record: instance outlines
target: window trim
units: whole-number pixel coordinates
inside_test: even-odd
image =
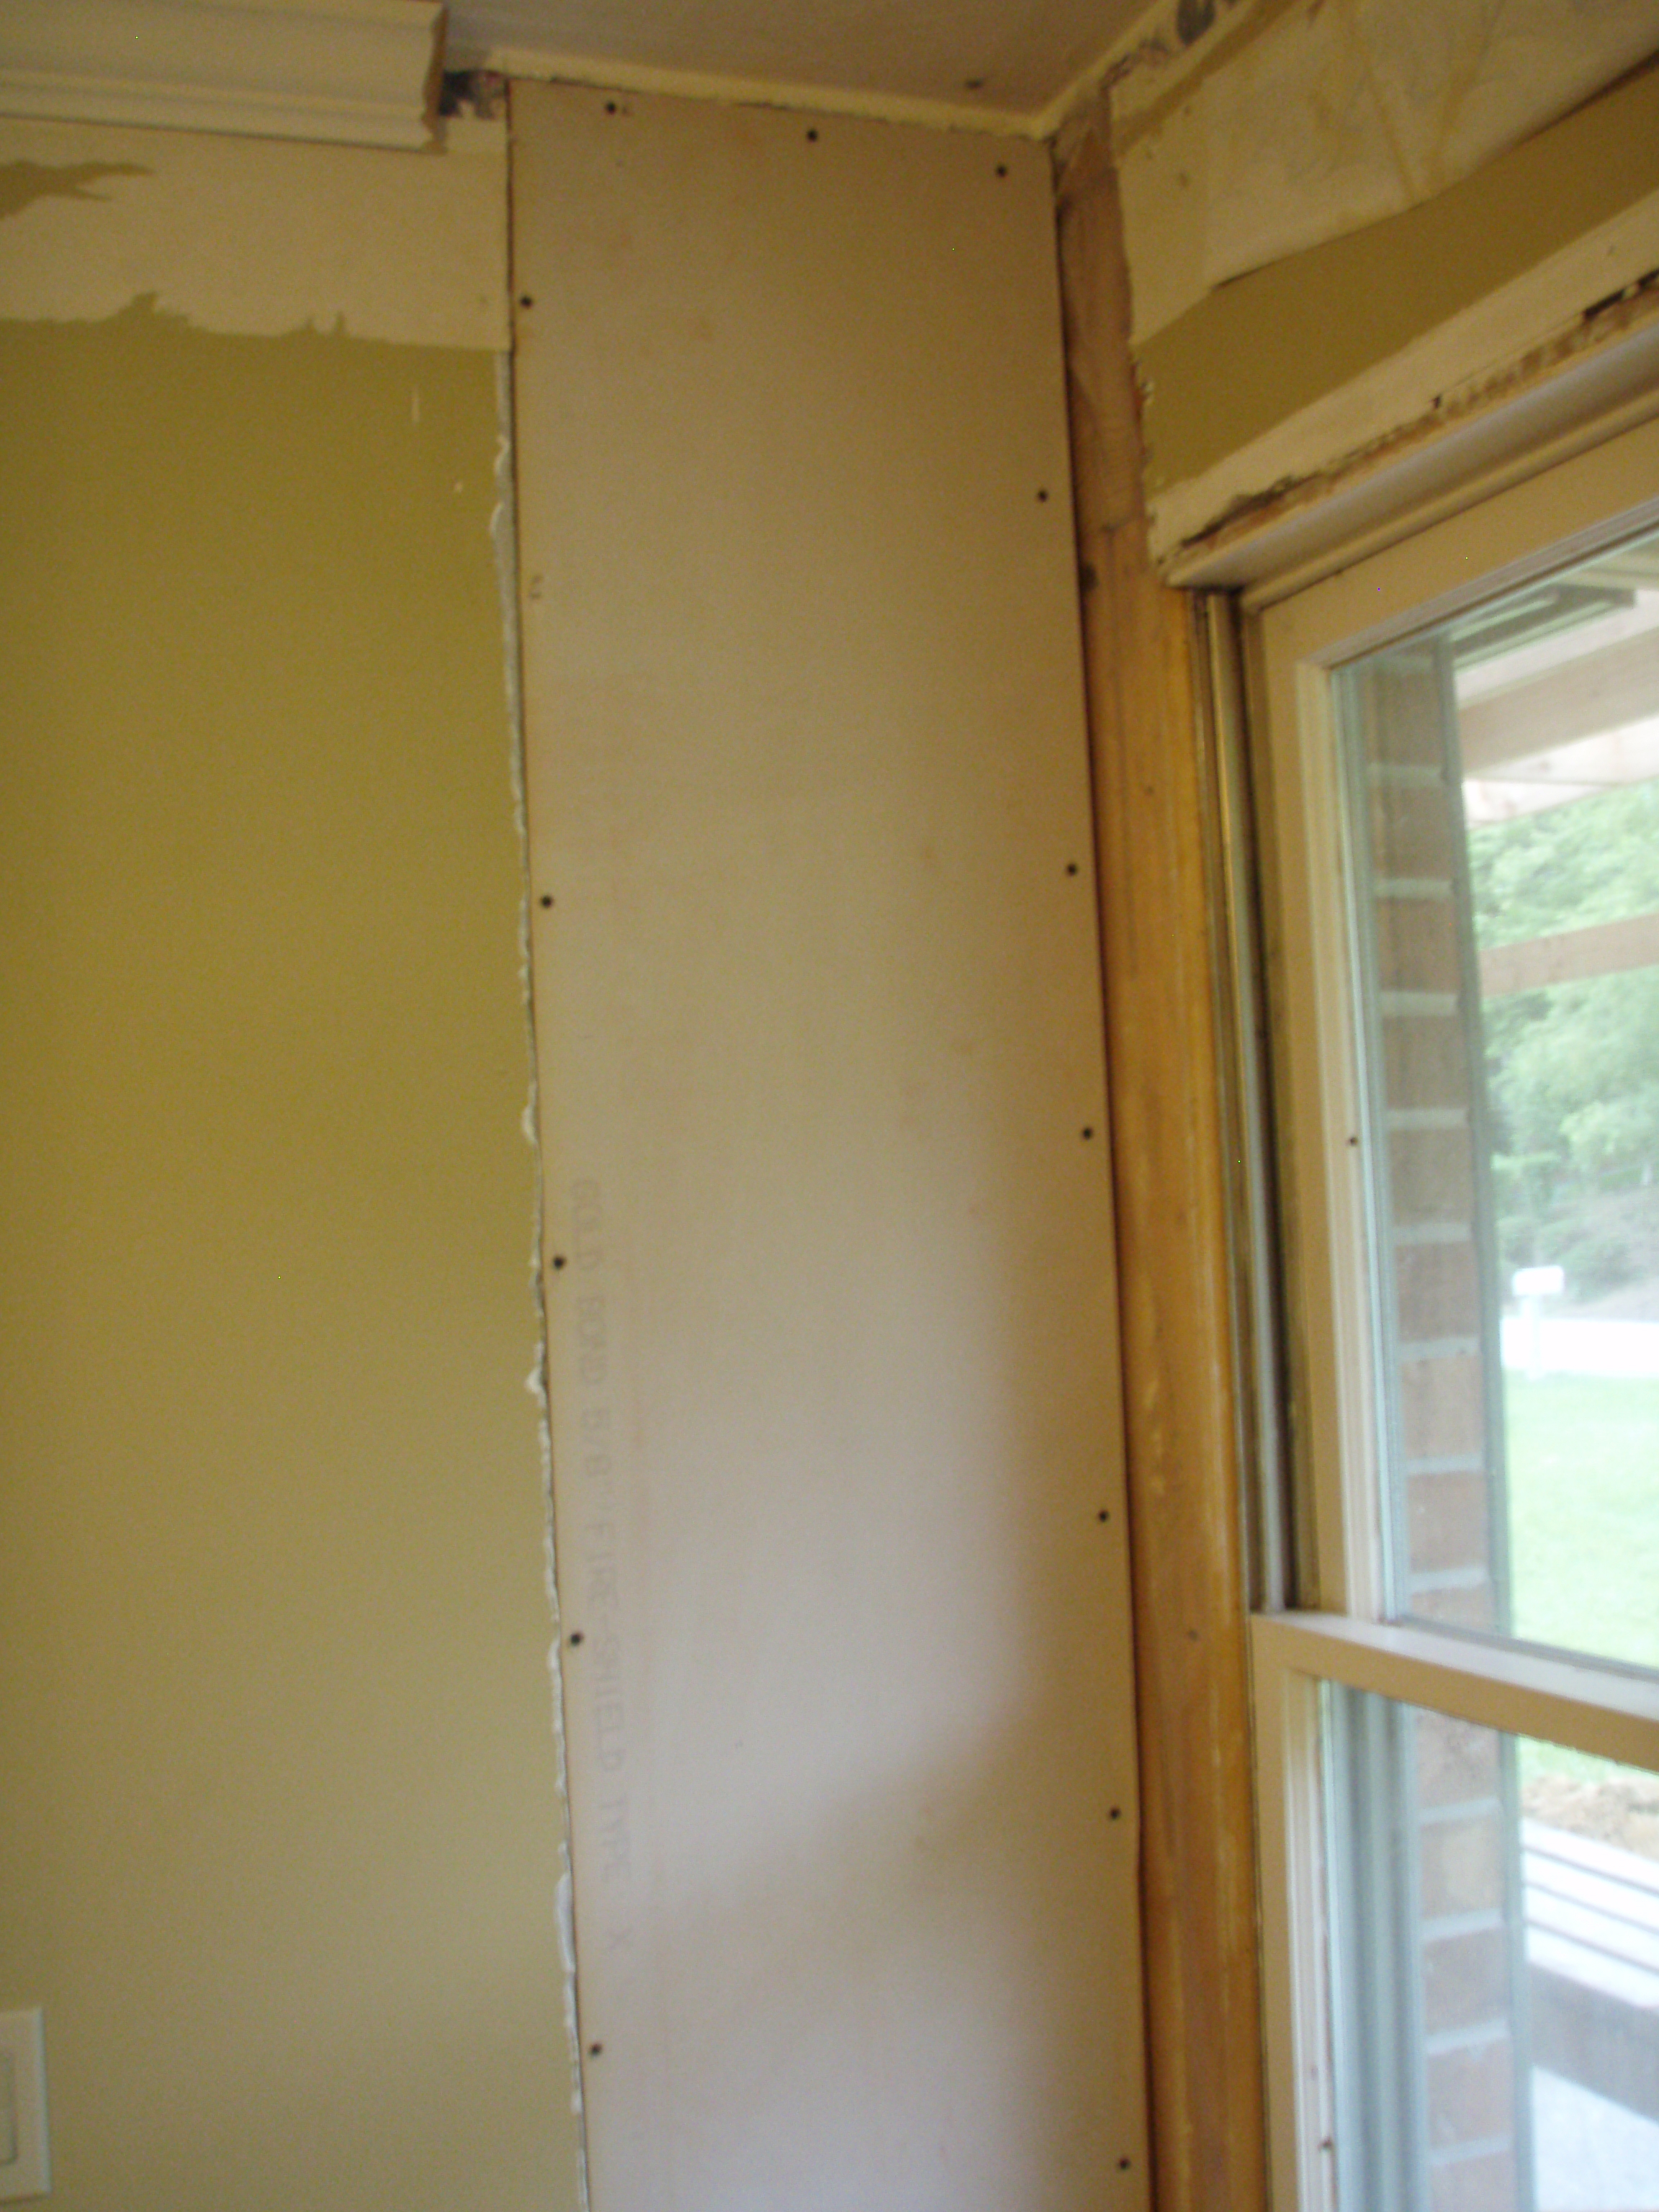
[[[1333,668],[1659,522],[1659,421],[1649,420],[1268,605],[1250,618],[1244,640],[1260,777],[1267,1004],[1272,1036],[1288,1364],[1291,1521],[1311,1530],[1295,1595],[1305,1610],[1258,1611],[1250,1621],[1270,2162],[1276,2212],[1334,2212],[1338,2190],[1323,1854],[1321,1685],[1338,1683],[1499,1729],[1659,1771],[1659,1674],[1438,1627],[1385,1620],[1382,1529],[1358,1024],[1352,1019],[1348,860],[1331,699]]]

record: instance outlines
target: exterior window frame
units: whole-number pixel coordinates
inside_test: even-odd
[[[1659,523],[1659,422],[1646,421],[1297,590],[1260,586],[1245,599],[1245,665],[1260,822],[1263,963],[1271,1053],[1287,1404],[1274,1431],[1284,1437],[1283,1496],[1261,1500],[1262,1515],[1297,1532],[1285,1589],[1269,1590],[1250,1624],[1270,2157],[1274,2212],[1339,2212],[1339,2095],[1333,2069],[1322,1759],[1322,1686],[1340,1684],[1489,1727],[1659,1771],[1659,1674],[1387,1617],[1363,1112],[1341,780],[1333,719],[1334,668]]]

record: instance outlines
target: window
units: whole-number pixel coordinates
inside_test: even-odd
[[[1250,630],[1253,689],[1266,759],[1267,925],[1286,1296],[1291,1604],[1254,1622],[1273,2149],[1278,2204],[1391,2212],[1659,2212],[1659,424],[1591,449],[1265,610]]]

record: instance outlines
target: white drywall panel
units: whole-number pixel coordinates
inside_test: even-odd
[[[1050,194],[1044,154],[948,133],[559,88],[514,88],[514,288],[535,998],[545,1159],[556,1531],[574,1830],[578,1979],[594,2212],[1089,2212],[1146,2202],[1132,1692],[1090,822]]]

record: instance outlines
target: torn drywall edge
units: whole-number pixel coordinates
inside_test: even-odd
[[[549,1322],[544,1281],[545,1200],[540,1138],[539,1094],[532,957],[532,887],[518,590],[515,448],[511,356],[502,351],[496,361],[498,436],[495,465],[496,501],[490,526],[502,623],[503,674],[511,781],[520,877],[519,931],[520,975],[527,1059],[527,1091],[521,1126],[534,1161],[531,1290],[537,1333],[536,1358],[526,1386],[536,1401],[543,1483],[545,1587],[552,1637],[548,1654],[551,1726],[555,1747],[556,1796],[562,1820],[555,1904],[563,1972],[563,2008],[571,2079],[570,2100],[575,2120],[579,2204],[586,2212],[589,2198],[581,2070],[573,1886],[568,1829],[569,1810],[562,1627],[554,1516]]]
[[[1632,289],[1659,262],[1659,195],[1655,193],[1465,310],[1358,379],[1311,404],[1200,474],[1158,491],[1148,501],[1154,556],[1165,565],[1249,510],[1301,483],[1328,481],[1409,432],[1423,434],[1449,420],[1453,406],[1466,413],[1482,390],[1510,389],[1519,365],[1539,362],[1553,349],[1553,366],[1574,350],[1605,343],[1613,328],[1607,321],[1587,322],[1588,310]]]

